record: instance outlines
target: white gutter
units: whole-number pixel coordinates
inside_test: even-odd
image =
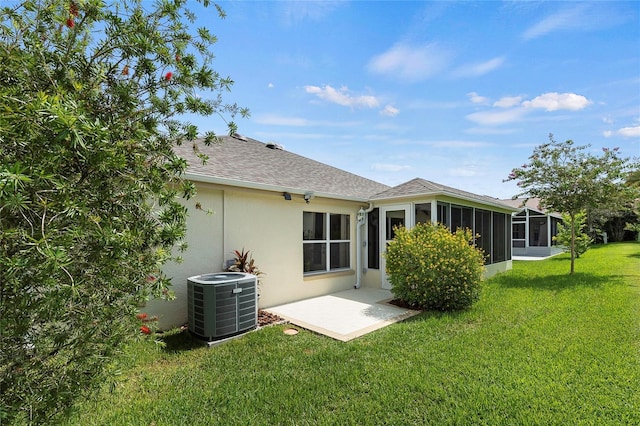
[[[362,228],[366,222],[366,214],[370,213],[374,208],[372,203],[368,203],[370,204],[366,210],[361,207],[357,215],[356,242],[356,282],[353,288],[359,289],[361,285],[363,271],[364,269],[362,255],[363,241],[362,232]]]
[[[307,192],[311,191],[315,197],[327,198],[340,200],[360,202],[368,202],[367,198],[349,196],[316,191],[309,188],[304,189],[252,182],[245,181],[234,179],[215,177],[191,172],[187,172],[183,174],[185,179],[192,181],[237,187],[251,189],[278,192],[287,192],[293,194],[304,196]]]
[[[418,197],[445,196],[462,200],[472,203],[500,208],[504,210],[515,212],[521,211],[517,208],[513,207],[498,200],[494,202],[489,200],[475,198],[446,191],[433,191],[431,192],[413,194],[407,194],[381,198],[373,197],[370,199],[373,201],[385,202],[394,200],[409,199],[414,199]]]

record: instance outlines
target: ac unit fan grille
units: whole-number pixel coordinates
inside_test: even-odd
[[[188,280],[188,289],[189,328],[192,333],[200,337],[211,340],[238,333],[254,328],[257,324],[257,286],[256,277],[248,276],[252,278],[208,284],[202,284]]]

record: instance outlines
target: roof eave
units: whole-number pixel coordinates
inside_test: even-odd
[[[421,193],[400,195],[385,197],[373,197],[369,200],[374,201],[378,201],[395,200],[407,198],[412,198],[428,196],[436,196],[440,195],[460,199],[479,204],[487,205],[500,208],[506,210],[513,212],[517,212],[521,210],[520,209],[498,202],[493,203],[486,200],[481,200],[473,198],[462,196],[462,195],[447,191],[433,191]]]
[[[250,189],[281,193],[286,192],[298,195],[304,195],[308,192],[312,192],[315,197],[327,198],[331,199],[364,203],[368,203],[369,199],[365,197],[359,197],[316,191],[310,188],[305,189],[276,185],[266,184],[219,177],[190,172],[185,172],[184,177],[188,180],[199,182]]]

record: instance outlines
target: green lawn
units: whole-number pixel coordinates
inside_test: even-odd
[[[144,342],[131,347],[123,361],[123,375],[112,392],[107,385],[95,400],[80,405],[68,425],[285,425],[348,424],[523,425],[640,425],[640,243],[622,243],[593,247],[576,262],[576,274],[570,277],[568,255],[537,262],[514,262],[514,270],[487,281],[481,300],[469,311],[450,314],[428,312],[344,344],[303,330],[295,336],[283,335],[283,326],[267,327],[211,349],[204,348],[183,333],[168,333],[165,350]]]

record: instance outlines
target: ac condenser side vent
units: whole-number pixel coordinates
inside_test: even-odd
[[[257,327],[257,277],[249,274],[239,273],[219,273],[196,276],[188,278],[188,305],[189,329],[195,336],[211,341],[241,333]]]

